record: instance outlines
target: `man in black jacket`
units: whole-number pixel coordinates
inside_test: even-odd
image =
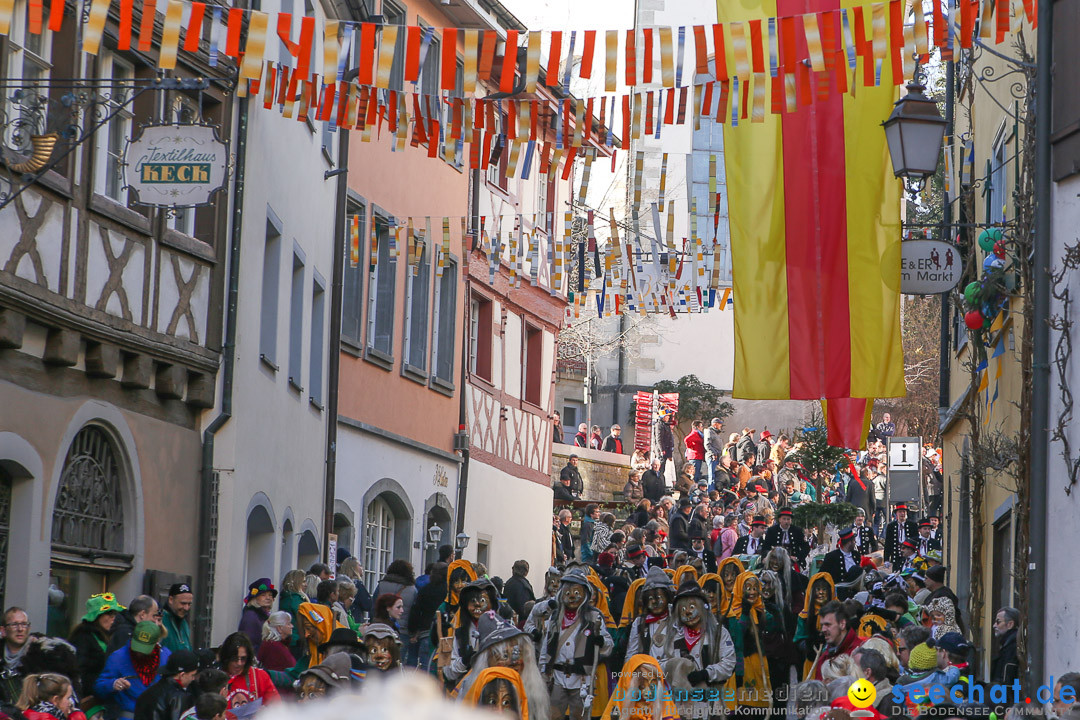
[[[571,502],[580,499],[573,494],[571,487],[571,478],[565,475],[561,475],[558,483],[553,486],[554,495],[553,498],[555,500]]]
[[[176,720],[195,703],[196,698],[187,690],[199,670],[198,656],[194,652],[187,650],[178,650],[170,655],[161,671],[161,678],[140,695],[135,704],[134,720]]]
[[[567,463],[560,472],[560,481],[568,485],[569,492],[579,500],[584,490],[582,477],[578,468],[579,457],[575,454],[569,456]],[[564,482],[569,478],[569,483]]]
[[[602,450],[623,455],[623,441],[621,437],[621,427],[617,424],[611,426],[610,433],[604,441]]]
[[[669,546],[671,550],[691,550],[690,533],[690,526],[693,509],[693,504],[689,497],[680,498],[678,511],[671,519],[669,525]]]
[[[734,547],[733,552],[733,556],[742,555],[754,555],[762,553],[763,541],[766,524],[764,517],[760,515],[756,515],[752,518],[750,533],[747,535],[739,538]]]
[[[522,623],[526,617],[525,604],[536,600],[534,592],[528,579],[529,565],[526,560],[517,560],[512,567],[512,577],[504,584],[503,595]]]
[[[990,684],[1010,685],[1018,676],[1018,665],[1016,641],[1018,622],[1021,616],[1017,609],[1010,607],[1005,607],[998,610],[993,627],[994,633],[999,641],[999,648],[991,664],[989,680]]]
[[[832,578],[835,586],[847,583],[852,583],[862,575],[861,558],[855,549],[855,534],[851,528],[846,528],[839,533],[839,548],[826,554],[821,566],[821,571],[829,574]],[[854,592],[846,588],[842,589],[838,587],[836,592],[838,599],[845,600],[853,596]]]
[[[653,458],[650,468],[643,473],[641,480],[644,498],[649,499],[654,506],[659,502],[666,492],[666,483],[661,474],[661,461]]]
[[[809,544],[806,540],[803,529],[793,524],[793,513],[791,508],[780,508],[776,523],[766,531],[762,545],[761,554],[765,555],[774,547],[779,546],[785,549],[800,568],[805,566],[806,558],[810,550]]]
[[[914,543],[919,530],[916,522],[908,519],[908,508],[906,503],[897,503],[894,509],[894,520],[886,526],[884,556],[885,561],[890,563],[894,572],[900,571],[904,559],[901,553],[901,546],[905,540],[910,540]]]
[[[865,476],[861,473],[849,478],[845,494],[845,501],[853,505],[857,508],[862,508],[866,513],[866,518],[874,518],[875,502],[873,479],[869,475],[872,469],[868,466]],[[873,474],[876,475],[876,470],[872,470]]]

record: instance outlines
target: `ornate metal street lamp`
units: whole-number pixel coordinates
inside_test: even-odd
[[[895,176],[911,182],[915,188],[921,188],[927,179],[936,173],[941,153],[946,125],[946,121],[939,112],[936,103],[924,94],[923,75],[917,66],[912,79],[907,86],[908,93],[898,100],[890,116],[883,124],[892,161]]]

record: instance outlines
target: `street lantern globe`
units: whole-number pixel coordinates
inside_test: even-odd
[[[460,552],[464,550],[468,545],[471,539],[469,535],[463,532],[456,535],[455,546],[457,551]]]
[[[897,101],[890,116],[883,124],[894,171],[896,177],[922,181],[936,173],[944,138],[946,120],[940,115],[936,103],[924,95],[925,87],[914,79],[907,87],[909,92]]]
[[[427,533],[428,541],[433,545],[438,545],[441,539],[443,532],[442,528],[437,525],[433,525],[428,528]]]

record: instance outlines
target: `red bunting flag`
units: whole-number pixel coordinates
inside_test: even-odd
[[[442,32],[442,75],[440,87],[444,90],[455,90],[456,80],[457,40],[458,32],[458,28],[445,28]]]
[[[653,35],[652,28],[645,28],[642,30],[644,43],[644,52],[642,74],[642,82],[649,85],[652,81],[654,61],[653,48]]]
[[[625,81],[627,86],[632,88],[637,85],[636,74],[636,55],[635,51],[636,35],[636,31],[631,29],[626,31],[625,58]]]
[[[118,50],[129,50],[131,46],[131,40],[133,21],[133,12],[134,0],[121,0],[120,7],[120,22],[118,42]],[[54,0],[54,7],[57,5],[63,7],[65,0]]]
[[[513,90],[517,63],[518,35],[518,30],[512,29],[507,30],[500,82],[500,92],[505,93],[511,93]]]
[[[557,87],[561,85],[561,80],[559,71],[561,58],[562,31],[551,31],[550,36],[549,54],[548,63],[546,74],[546,85],[552,87]]]
[[[240,38],[243,25],[245,11],[241,8],[231,8],[229,12],[227,28],[227,37],[224,52],[227,56],[236,57],[240,56]]]
[[[717,23],[713,25],[715,78],[718,81],[722,81],[726,84],[729,78],[727,70],[726,57],[726,48],[724,40],[724,28],[723,24]]]
[[[596,30],[586,30],[584,34],[584,44],[579,72],[579,76],[584,79],[589,79],[592,75],[592,70],[595,48]]]
[[[151,49],[153,38],[154,21],[156,9],[156,0],[144,0],[142,14],[138,44],[138,49],[145,52]]]
[[[485,30],[483,37],[478,72],[480,79],[489,79],[491,75],[498,38],[496,31],[492,30]]]
[[[202,29],[202,25],[206,7],[204,2],[193,2],[191,8],[191,13],[189,23],[185,33],[185,39],[183,47],[183,51],[193,53],[198,52]]]

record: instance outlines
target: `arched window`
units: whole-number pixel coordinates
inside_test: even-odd
[[[364,556],[365,584],[373,588],[383,576],[387,568],[394,559],[394,533],[395,517],[388,503],[380,497],[376,497],[369,505],[367,509],[365,527]]]
[[[88,562],[124,570],[130,569],[132,556],[124,552],[123,464],[113,442],[104,429],[89,424],[77,433],[66,456],[54,504],[51,537],[54,561]]]
[[[127,551],[124,522],[125,506],[126,466],[120,451],[109,433],[99,425],[87,425],[78,431],[69,447],[62,469],[54,502],[52,519],[50,584],[61,592],[50,594],[50,633],[71,627],[81,613],[81,599],[108,590],[114,575],[132,570],[133,555]]]

